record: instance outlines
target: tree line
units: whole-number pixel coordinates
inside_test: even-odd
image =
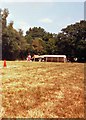
[[[44,54],[58,55],[59,54],[65,54],[69,60],[73,61],[73,58],[77,58],[79,62],[85,62],[86,60],[86,22],[85,20],[81,20],[81,21],[74,24],[69,25],[65,28],[62,29],[60,33],[56,34],[51,33],[47,32],[42,28],[40,27],[36,27],[30,28],[27,30],[25,35],[23,34],[23,30],[21,29],[18,30],[14,29],[13,24],[14,24],[12,20],[7,26],[7,18],[9,14],[9,13],[8,9],[5,9],[0,12],[2,17],[2,59],[11,60],[22,60],[26,59],[28,53],[29,53],[33,56],[35,54],[41,55]]]

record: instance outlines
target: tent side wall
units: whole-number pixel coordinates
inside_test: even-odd
[[[66,58],[62,57],[44,57],[44,61],[49,62],[66,62]]]

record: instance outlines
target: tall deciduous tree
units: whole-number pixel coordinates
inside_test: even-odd
[[[2,15],[2,31],[5,27],[6,29],[7,22],[6,18],[8,17],[9,13],[8,9],[4,9],[4,11],[3,9],[1,13]]]
[[[27,44],[26,40],[22,34],[21,34],[19,30],[19,32],[13,28],[13,21],[12,21],[8,24],[10,25],[5,25],[3,26],[2,37],[2,54],[3,52],[2,57],[4,59],[11,60],[20,59],[24,59],[26,57],[26,53],[29,45]],[[2,14],[2,18],[3,17],[5,16],[3,14],[7,13],[6,12],[6,9],[5,12]],[[7,14],[5,17],[6,18],[7,18]],[[3,19],[2,20],[3,22]]]
[[[57,45],[60,53],[65,53],[67,56],[72,57],[77,57],[79,61],[86,60],[86,53],[85,55],[86,51],[86,21],[82,20],[84,21],[80,21],[80,23],[76,23],[68,26],[66,28],[62,29],[62,33],[58,34],[57,41]]]

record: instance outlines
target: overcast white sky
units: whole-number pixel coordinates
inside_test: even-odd
[[[39,26],[43,28],[48,32],[56,33],[60,32],[60,30],[68,25],[73,24],[76,22],[80,22],[79,21],[84,19],[84,0],[74,0],[78,2],[74,2],[70,0],[69,1],[69,2],[56,2],[59,1],[60,0],[47,0],[47,2],[44,2],[44,0],[35,0],[35,2],[29,2],[31,0],[20,0],[20,3],[19,0],[16,1],[18,2],[12,2],[17,0],[15,0],[3,0],[3,3],[1,0],[0,8],[8,8],[10,14],[9,15],[8,20],[8,24],[12,19],[14,22],[14,26],[17,30],[18,29],[20,28],[24,30],[24,32],[30,28],[31,27],[39,27]],[[28,1],[28,2],[24,2],[24,1]],[[42,2],[37,2],[40,1]],[[57,1],[55,2],[53,1]],[[48,2],[49,1],[51,2]]]

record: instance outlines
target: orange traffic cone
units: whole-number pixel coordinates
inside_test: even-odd
[[[4,67],[8,66],[6,64],[6,60],[4,60],[4,64],[3,67]]]

